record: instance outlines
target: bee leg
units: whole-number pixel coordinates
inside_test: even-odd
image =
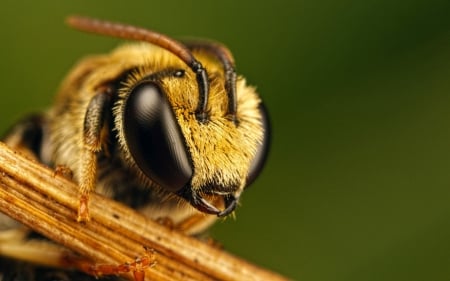
[[[77,221],[89,221],[89,209],[88,211],[89,194],[95,187],[97,175],[97,154],[102,148],[103,143],[107,137],[104,134],[108,111],[111,101],[110,95],[112,88],[106,85],[99,93],[92,98],[89,104],[85,115],[83,133],[83,146],[80,164],[81,165],[80,184],[80,197]]]
[[[44,116],[39,114],[35,114],[26,117],[20,121],[8,130],[5,135],[1,138],[4,143],[13,148],[19,151],[23,154],[30,158],[35,160],[39,160],[40,158],[41,151],[44,133],[44,127],[43,129],[45,123]]]
[[[131,262],[118,265],[96,264],[85,258],[79,256],[73,253],[61,246],[44,239],[29,239],[30,230],[26,228],[13,228],[15,229],[4,230],[0,231],[0,256],[10,259],[28,263],[36,267],[61,269],[62,270],[76,269],[89,275],[97,277],[109,275],[117,275],[131,272],[134,275],[135,281],[144,281],[145,277],[145,270],[156,264],[153,249],[145,248],[145,254]],[[0,270],[0,281],[1,277],[2,272]]]
[[[94,264],[88,260],[79,257],[73,256],[66,256],[65,259],[66,264],[71,267],[76,268],[87,274],[92,276],[99,277],[110,275],[117,275],[132,272],[134,277],[135,281],[144,281],[145,277],[145,270],[155,265],[156,264],[153,250],[145,248],[145,252],[146,252],[143,256],[136,258],[133,262],[129,262],[118,265],[100,264]]]

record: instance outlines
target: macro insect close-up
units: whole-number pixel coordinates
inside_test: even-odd
[[[190,235],[200,235],[218,218],[233,214],[245,189],[256,179],[263,167],[268,153],[270,132],[268,115],[264,105],[254,87],[248,85],[245,78],[236,74],[234,59],[230,51],[222,44],[207,40],[178,41],[153,31],[128,25],[80,17],[70,17],[67,21],[70,26],[85,31],[139,42],[124,44],[109,54],[89,56],[78,63],[63,81],[53,104],[46,112],[27,116],[11,128],[2,139],[7,145],[52,168],[69,170],[72,180],[79,185],[78,215],[72,219],[88,224],[91,218],[89,208],[91,192],[96,192],[122,203],[155,220],[166,220],[172,227]],[[0,234],[13,230],[23,233],[25,246],[26,240],[43,239],[6,216],[0,214]],[[2,272],[4,280],[24,280],[33,276],[41,278],[38,270],[31,273]],[[23,257],[23,262],[39,260],[36,256]],[[2,257],[7,263],[15,264],[6,257]],[[58,280],[55,274],[48,280]],[[10,271],[21,270],[10,267]]]

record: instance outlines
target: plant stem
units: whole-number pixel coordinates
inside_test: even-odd
[[[133,210],[112,200],[96,194],[91,194],[90,203],[91,220],[84,224],[76,222],[79,195],[77,185],[40,164],[23,156],[0,142],[0,211],[15,219],[51,240],[92,261],[115,265],[131,261],[145,253],[144,246],[155,250],[156,266],[146,269],[146,280],[280,280],[288,280],[278,274],[252,264],[215,247],[150,220]],[[133,275],[129,274],[124,276],[133,281]]]

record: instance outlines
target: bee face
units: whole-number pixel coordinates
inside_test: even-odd
[[[206,119],[199,120],[197,112],[199,92],[195,74],[184,66],[168,62],[175,59],[171,53],[161,51],[154,54],[154,64],[162,68],[157,70],[141,68],[131,73],[126,79],[114,107],[114,118],[120,144],[128,161],[146,177],[163,189],[177,195],[202,212],[224,216],[233,211],[244,187],[255,178],[261,169],[267,152],[268,132],[267,116],[253,88],[247,86],[244,79],[239,79],[236,84],[237,109],[233,117],[228,114],[228,98],[225,87],[223,70],[212,60],[205,56],[201,61],[208,72],[209,98],[205,113]],[[207,199],[213,200],[222,198],[224,207],[220,209]],[[166,62],[157,63],[159,59]]]

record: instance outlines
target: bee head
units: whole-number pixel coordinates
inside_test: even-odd
[[[128,39],[144,41],[160,47],[160,56],[153,52],[151,66],[143,67],[130,74],[124,83],[125,87],[120,92],[114,108],[114,117],[120,145],[125,155],[148,181],[165,191],[175,194],[188,202],[199,211],[220,216],[226,216],[234,210],[244,188],[253,182],[262,169],[267,155],[269,140],[269,123],[266,111],[254,88],[247,86],[244,79],[238,79],[234,70],[234,60],[227,48],[220,44],[209,42],[194,42],[182,44],[164,35],[136,27],[85,18],[73,17],[68,20],[70,25],[83,30]],[[194,49],[203,60],[199,60],[193,55]],[[217,206],[217,197],[221,203]]]
[[[227,96],[224,84],[224,77],[222,73],[212,72],[210,76],[211,93],[206,112],[208,117],[206,122],[198,120],[196,109],[198,97],[198,87],[195,82],[195,74],[187,69],[175,69],[181,65],[177,64],[158,70],[154,69],[168,65],[156,62],[153,66],[145,67],[130,75],[119,95],[119,99],[115,106],[115,121],[122,147],[134,165],[149,181],[163,190],[181,197],[201,212],[225,217],[234,210],[244,188],[252,183],[261,171],[267,155],[269,136],[269,126],[266,110],[252,87],[247,86],[244,79],[237,81],[237,109],[235,118],[229,118],[227,111]],[[168,62],[163,57],[168,55],[161,52],[161,60]]]

